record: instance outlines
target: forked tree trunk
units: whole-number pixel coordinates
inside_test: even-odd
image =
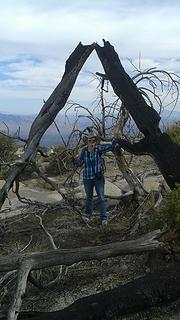
[[[104,47],[96,46],[96,50],[104,68],[105,73],[111,84],[115,93],[121,100],[131,115],[140,131],[144,134],[145,138],[138,144],[132,145],[125,141],[120,139],[120,146],[125,149],[136,154],[149,154],[153,157],[170,188],[174,188],[176,183],[180,183],[180,171],[179,167],[180,161],[180,146],[172,141],[167,134],[161,132],[159,125],[160,117],[154,109],[148,106],[146,102],[134,83],[127,73],[125,71],[120,61],[118,56],[113,47],[109,42],[104,41]]]

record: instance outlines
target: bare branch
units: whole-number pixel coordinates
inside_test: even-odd
[[[18,279],[17,290],[12,304],[8,312],[8,316],[7,320],[16,320],[18,316],[21,306],[22,302],[22,299],[25,293],[26,289],[27,279],[33,263],[29,260],[26,260],[21,263],[20,268],[18,272]]]
[[[34,215],[39,219],[39,223],[44,232],[48,237],[50,242],[53,249],[56,250],[57,248],[57,247],[54,242],[54,240],[52,236],[46,229],[43,224],[42,219],[42,217],[41,217],[37,214]]]

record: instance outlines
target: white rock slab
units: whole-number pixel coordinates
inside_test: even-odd
[[[161,187],[162,183],[165,183],[164,179],[162,175],[157,175],[159,176],[150,176],[144,179],[143,184],[144,189],[148,192],[153,191],[160,191],[160,185]]]
[[[114,184],[106,179],[105,184],[105,195],[106,197],[110,197],[114,198],[119,197],[122,195],[121,189],[119,188]],[[75,198],[78,199],[85,199],[86,197],[85,191],[84,189],[83,182],[79,187],[75,188]],[[98,196],[97,195],[94,189],[94,196]]]

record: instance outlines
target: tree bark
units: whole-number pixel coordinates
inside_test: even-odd
[[[139,313],[139,318],[142,318],[140,313],[152,307],[159,306],[169,303],[176,300],[180,297],[180,263],[177,262],[169,266],[152,273],[150,273],[141,278],[139,278],[124,285],[121,285],[114,289],[102,292],[97,294],[82,298],[76,301],[71,305],[62,310],[51,312],[26,312],[20,313],[18,320],[32,319],[33,320],[89,320],[113,320],[125,315],[131,315],[135,313]],[[0,320],[5,320],[5,318],[1,318]]]
[[[105,73],[111,84],[116,95],[120,98],[124,105],[131,115],[140,131],[145,135],[146,153],[151,154],[154,158],[161,172],[169,186],[171,188],[175,187],[176,183],[180,183],[180,172],[179,168],[180,158],[180,146],[172,141],[167,134],[162,133],[159,127],[160,116],[153,108],[149,107],[133,81],[125,71],[120,61],[118,56],[113,47],[109,42],[104,41],[104,48],[96,44],[96,51],[104,68]],[[121,142],[119,146],[123,147]]]
[[[18,274],[18,281],[16,293],[12,304],[8,312],[8,316],[7,320],[16,320],[18,316],[21,306],[23,297],[26,291],[26,287],[27,281],[28,276],[31,270],[31,266],[32,264],[30,260],[28,261],[22,262]]]
[[[65,70],[64,74],[61,81],[50,96],[43,106],[40,112],[34,121],[32,125],[30,130],[28,139],[26,149],[20,159],[14,164],[10,170],[9,175],[4,185],[0,191],[0,206],[1,208],[13,183],[21,172],[36,154],[37,148],[41,138],[50,125],[51,125],[59,111],[63,108],[71,92],[76,80],[79,73],[81,69],[88,57],[94,49],[95,43],[85,46],[80,43],[79,44],[70,56],[66,63]]]

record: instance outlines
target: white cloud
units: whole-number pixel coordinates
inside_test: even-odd
[[[12,1],[8,0],[1,3],[0,38],[1,43],[0,54],[0,60],[4,66],[6,61],[7,70],[2,69],[6,77],[3,81],[0,73],[0,94],[3,99],[3,105],[7,99],[7,106],[10,106],[9,98],[18,99],[18,105],[21,98],[23,102],[27,99],[40,99],[47,98],[59,81],[64,71],[65,62],[80,40],[85,44],[97,41],[101,44],[101,39],[104,38],[112,43],[121,58],[131,58],[135,63],[140,51],[144,68],[155,66],[179,73],[179,63],[177,59],[179,52],[180,29],[179,25],[180,5],[179,1],[162,1],[158,3],[154,0],[139,1],[105,0],[67,0],[26,0]],[[73,93],[73,99],[81,99],[88,102],[92,94],[91,87],[87,82],[87,72],[100,71],[101,67],[94,53],[88,60],[83,69]],[[132,68],[125,63],[128,71]],[[11,106],[12,111],[16,101]]]

